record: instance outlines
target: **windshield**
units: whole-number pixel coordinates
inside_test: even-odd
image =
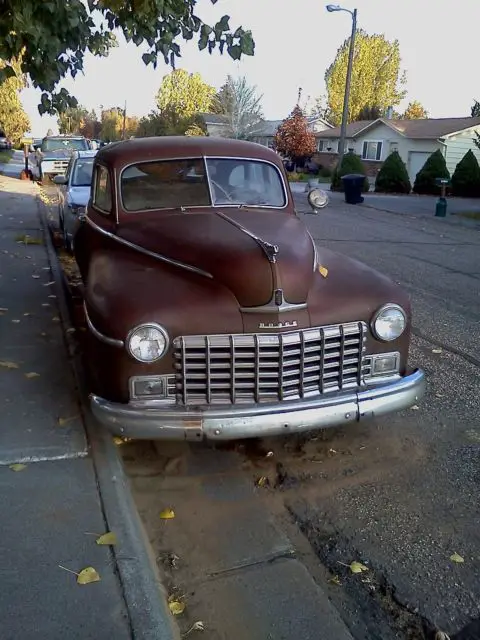
[[[71,182],[72,186],[82,187],[90,187],[92,180],[93,164],[94,158],[78,159],[75,163]]]
[[[134,164],[123,171],[121,177],[121,189],[123,204],[127,211],[136,211],[170,208],[213,206],[263,206],[279,208],[286,205],[286,195],[279,171],[271,164],[255,160],[207,158],[207,172],[203,159],[188,159],[150,162]],[[213,204],[210,198],[210,190],[213,198]]]
[[[41,148],[42,152],[48,152],[62,150],[88,150],[88,145],[86,139],[70,139],[43,139]]]
[[[209,179],[212,186],[213,205],[237,205],[279,207],[285,206],[286,202],[285,192],[279,171],[272,165],[266,162],[244,159],[207,159],[207,164]]]

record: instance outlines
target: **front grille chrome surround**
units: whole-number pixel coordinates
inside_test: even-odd
[[[277,333],[244,334],[177,337],[173,342],[176,396],[177,404],[201,406],[215,404],[232,405],[236,404],[273,403],[317,396],[323,394],[357,388],[363,386],[362,359],[368,326],[362,321]]]

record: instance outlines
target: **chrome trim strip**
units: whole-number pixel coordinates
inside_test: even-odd
[[[299,401],[265,404],[242,405],[195,410],[178,407],[170,409],[161,406],[158,401],[124,404],[111,402],[95,395],[90,396],[91,410],[96,417],[112,434],[145,439],[199,440],[203,439],[226,440],[287,434],[353,423],[405,409],[419,402],[424,394],[426,385],[424,372],[417,369],[409,375],[390,383],[354,392],[346,392]]]
[[[268,313],[266,314],[280,313],[303,310],[307,308],[307,303],[292,304],[288,302],[282,297],[282,304],[278,306],[275,302],[276,295],[276,291],[274,291],[271,300],[267,304],[254,307],[240,307],[240,311],[243,313]]]
[[[84,220],[93,228],[107,237],[143,254],[159,260],[171,265],[176,266],[205,277],[214,278],[211,274],[198,268],[167,257],[143,248],[120,237],[107,231],[92,221],[90,217],[87,215]]]
[[[122,348],[124,347],[124,341],[116,339],[106,336],[95,328],[89,317],[85,301],[83,303],[84,311],[88,327],[94,336],[100,341],[111,346]]]
[[[314,252],[313,271],[314,273],[319,265],[318,258],[318,250],[316,246],[316,244],[311,234],[307,229],[307,233],[310,238],[312,242]]]

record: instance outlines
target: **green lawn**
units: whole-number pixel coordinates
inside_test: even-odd
[[[0,163],[8,163],[11,159],[13,154],[13,150],[9,151],[0,151]]]

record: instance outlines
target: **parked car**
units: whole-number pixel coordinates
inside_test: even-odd
[[[411,319],[408,294],[387,277],[348,257],[317,246],[302,219],[297,214],[281,160],[275,152],[254,143],[210,137],[157,137],[114,143],[98,151],[94,161],[92,196],[75,236],[75,254],[84,284],[84,307],[87,326],[86,353],[93,414],[113,433],[137,438],[156,439],[223,440],[291,433],[346,424],[404,409],[418,402],[424,391],[424,373],[408,365]],[[309,192],[309,202],[317,210],[328,201],[319,189]]]
[[[90,151],[74,151],[67,168],[65,175],[58,175],[53,178],[53,182],[59,186],[58,193],[59,206],[58,204],[59,227],[63,235],[65,246],[69,251],[73,251],[73,235],[76,223],[79,218],[85,215],[86,206],[90,196],[94,157],[98,151]]]
[[[40,180],[46,179],[51,179],[56,175],[64,175],[68,165],[71,156],[74,151],[85,151],[90,149],[87,139],[81,136],[63,136],[48,136],[42,139],[40,147],[37,147],[33,156],[30,160],[32,167]]]
[[[4,132],[0,130],[0,151],[11,150],[13,145],[11,141],[7,138],[5,132]]]

